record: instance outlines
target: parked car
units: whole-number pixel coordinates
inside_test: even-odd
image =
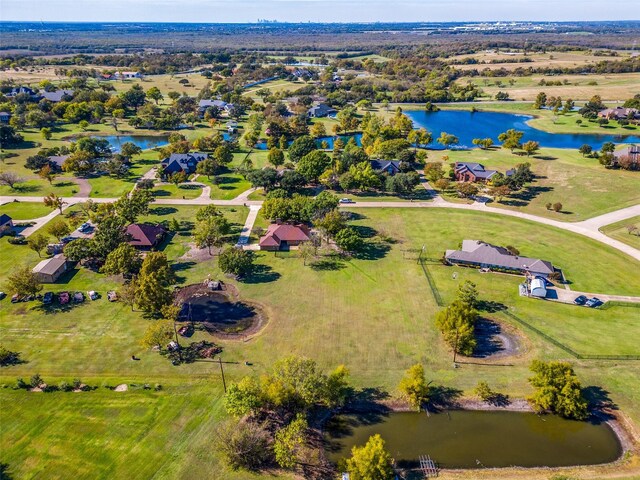
[[[54,294],[51,292],[46,292],[43,297],[42,300],[43,304],[48,305],[52,303],[54,298]]]
[[[587,297],[583,295],[580,295],[574,299],[573,303],[577,305],[584,305],[587,301]]]
[[[6,297],[6,293],[1,291],[0,292],[0,300],[4,299]]]
[[[341,198],[339,201],[339,203],[344,204],[348,204],[355,203],[355,201],[349,198]]]
[[[76,237],[70,236],[65,236],[67,237],[63,237],[60,242],[63,244],[66,244],[74,240],[76,240]]]
[[[597,298],[598,297],[594,297],[590,299],[584,304],[588,307],[594,308],[602,304],[602,301]]]
[[[79,226],[77,230],[82,233],[86,233],[92,230],[92,226],[90,223],[86,222]]]
[[[63,305],[69,303],[70,299],[70,297],[69,293],[65,291],[66,292],[61,292],[58,297],[58,300],[61,305]]]
[[[75,303],[80,303],[84,302],[85,298],[83,293],[81,292],[75,292],[73,296],[73,299]]]
[[[96,300],[100,297],[99,296],[96,292],[92,290],[87,292],[89,297],[92,301]]]
[[[109,291],[107,294],[107,298],[109,302],[114,302],[118,300],[117,293],[114,291]]]
[[[17,303],[21,301],[20,295],[16,293],[17,294],[12,295],[11,299],[11,303]]]

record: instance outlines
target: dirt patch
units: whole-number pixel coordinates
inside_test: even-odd
[[[469,358],[492,360],[502,359],[520,355],[523,351],[523,342],[516,329],[509,325],[500,322],[494,319],[485,317],[481,317],[476,323],[475,328],[475,336],[478,343],[473,355]]]
[[[221,248],[215,247],[212,248],[210,253],[208,248],[198,248],[194,242],[189,242],[186,246],[188,247],[188,251],[178,259],[181,260],[188,260],[195,261],[199,263],[211,260],[215,258],[215,255],[219,254],[222,250]]]

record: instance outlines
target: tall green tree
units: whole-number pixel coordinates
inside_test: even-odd
[[[399,384],[398,388],[401,393],[414,408],[420,409],[424,403],[428,401],[428,397],[429,389],[426,381],[424,369],[421,364],[415,364],[406,371],[405,374]]]
[[[436,315],[436,324],[441,331],[448,344],[459,353],[465,355],[471,355],[476,346],[477,342],[475,338],[474,326],[478,315],[476,310],[471,306],[457,299],[450,305]]]
[[[536,390],[529,400],[535,408],[541,411],[550,411],[566,418],[581,420],[588,416],[588,404],[582,393],[581,384],[570,363],[557,361],[546,362],[534,360],[531,365],[530,369],[535,375],[528,380]]]
[[[159,313],[164,305],[171,303],[172,295],[170,287],[176,281],[175,276],[169,265],[166,255],[161,252],[149,252],[143,261],[139,276],[137,278],[137,305],[146,312],[155,313]]]
[[[211,255],[211,246],[219,246],[222,244],[224,237],[230,233],[231,225],[224,216],[212,216],[198,222],[195,227],[194,234],[195,243],[198,248],[207,248],[210,255]]]
[[[372,435],[363,447],[354,446],[352,450],[352,454],[350,458],[346,460],[346,469],[349,474],[350,480],[391,480],[394,478],[393,463],[392,457],[385,447],[385,442],[379,434]]]
[[[126,243],[122,243],[114,250],[107,255],[105,262],[100,272],[110,275],[124,275],[136,273],[140,269],[142,261],[139,253],[134,247]]]
[[[308,428],[308,424],[306,419],[303,415],[298,414],[295,419],[283,428],[277,431],[275,435],[274,448],[275,457],[276,461],[282,468],[291,469],[303,461],[306,449],[306,432]]]
[[[34,274],[29,266],[24,266],[16,269],[8,276],[6,284],[7,289],[11,294],[28,295],[34,295],[43,289],[39,281],[36,274]]]
[[[40,258],[41,256],[41,252],[48,246],[48,241],[47,237],[39,233],[35,233],[27,239],[27,243],[30,249],[31,249],[37,253]]]

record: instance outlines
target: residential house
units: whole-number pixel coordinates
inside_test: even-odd
[[[185,154],[173,153],[167,158],[161,162],[164,175],[171,175],[171,174],[183,171],[187,174],[190,174],[195,172],[197,164],[201,161],[207,158],[207,154],[202,152],[193,152]]]
[[[166,230],[161,225],[141,224],[132,224],[127,227],[126,233],[129,238],[128,243],[134,247],[139,249],[148,250],[152,249],[158,246],[166,234]]]
[[[605,109],[599,112],[598,115],[601,118],[605,118],[609,120],[635,120],[640,119],[640,113],[637,109],[618,106],[619,107]]]
[[[3,111],[1,111],[0,114],[0,123],[8,124],[11,118],[11,113]]]
[[[528,273],[535,276],[547,277],[555,271],[553,265],[549,262],[544,260],[520,256],[511,254],[507,249],[476,240],[463,240],[462,246],[462,250],[447,250],[445,253],[445,260],[450,264],[454,265],[467,266],[479,268],[485,268],[512,273]]]
[[[457,181],[468,182],[488,182],[492,177],[498,173],[496,170],[486,170],[483,164],[469,162],[456,162],[454,168],[455,177]],[[513,175],[514,170],[508,170],[505,175],[509,176]]]
[[[618,164],[622,161],[628,161],[632,166],[630,169],[637,169],[640,164],[640,147],[636,145],[632,145],[622,150],[615,151],[613,155],[614,155],[613,166],[619,166]]]
[[[115,72],[113,76],[114,79],[118,80],[131,79],[138,78],[142,78],[142,74],[140,72],[128,71],[124,71],[122,72]]]
[[[41,283],[55,283],[62,274],[68,270],[69,264],[66,257],[62,254],[58,254],[51,258],[43,260],[33,268],[33,272]]]
[[[338,111],[323,103],[314,106],[309,109],[306,115],[311,118],[318,118],[330,116],[335,115]]]
[[[228,104],[221,100],[206,100],[204,99],[199,101],[198,106],[198,113],[201,118],[203,117],[207,109],[213,107],[218,108],[220,111],[224,111]]]
[[[8,93],[4,95],[7,97],[14,97],[21,94],[25,94],[30,96],[31,97],[36,97],[38,96],[34,90],[29,87],[23,86],[19,86],[21,87],[15,87]]]
[[[12,218],[9,215],[5,214],[0,214],[0,237],[1,237],[5,234],[11,231],[14,226]]]
[[[273,251],[286,250],[293,246],[297,246],[311,239],[311,233],[308,227],[301,224],[297,225],[276,223],[269,226],[265,235],[260,238],[259,245],[261,250]]]
[[[74,90],[68,90],[63,89],[49,92],[45,91],[41,92],[42,98],[54,103],[58,103],[67,98],[71,98],[73,96]]]
[[[379,173],[384,173],[392,176],[396,174],[401,172],[400,165],[400,161],[390,160],[371,160],[370,162],[372,169]]]
[[[55,156],[50,156],[48,157],[49,163],[49,165],[53,171],[57,172],[61,172],[64,162],[71,156],[69,155],[53,155]]]

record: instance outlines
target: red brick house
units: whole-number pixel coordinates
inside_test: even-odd
[[[303,243],[309,241],[311,237],[310,229],[306,225],[278,224],[271,224],[268,228],[266,234],[260,238],[259,245],[261,250],[273,251],[286,250],[292,246],[298,246]]]
[[[466,182],[485,182],[490,181],[492,177],[498,173],[496,170],[486,170],[483,164],[467,162],[457,162],[454,167],[454,173],[457,181]],[[513,170],[508,170],[505,175],[510,177],[513,173]]]

